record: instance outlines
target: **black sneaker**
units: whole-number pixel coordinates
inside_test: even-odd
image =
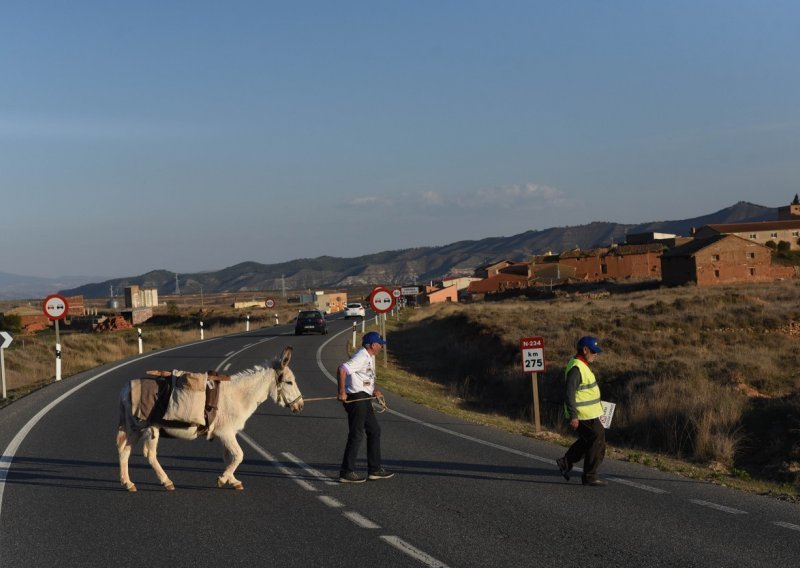
[[[368,478],[370,480],[374,480],[387,479],[393,477],[394,473],[390,472],[383,468],[369,473]]]
[[[340,472],[339,483],[361,483],[366,481],[366,478],[358,476],[355,472],[352,471]]]
[[[565,478],[568,482],[570,479],[569,471],[572,469],[572,465],[568,464],[565,457],[561,457],[556,460],[556,463],[559,469],[561,474]]]

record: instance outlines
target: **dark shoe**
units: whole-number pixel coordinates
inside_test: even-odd
[[[369,473],[368,478],[370,480],[374,480],[387,479],[393,477],[394,473],[390,472],[383,468]]]
[[[366,478],[358,476],[355,472],[351,471],[346,472],[340,472],[339,483],[361,483],[366,481]]]
[[[591,479],[589,480],[583,480],[583,485],[591,486],[596,487],[600,487],[607,486],[608,482],[601,479]]]
[[[572,465],[567,463],[566,458],[562,457],[557,459],[556,462],[562,476],[568,481],[570,480],[569,472],[572,468]]]

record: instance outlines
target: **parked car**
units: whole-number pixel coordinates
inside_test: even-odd
[[[295,331],[295,335],[301,335],[306,332],[316,332],[324,335],[328,333],[327,325],[327,321],[323,312],[319,310],[305,310],[299,312],[296,320]]]
[[[366,315],[366,311],[364,307],[361,303],[347,303],[345,311],[345,319],[352,317],[359,317],[364,318]]]

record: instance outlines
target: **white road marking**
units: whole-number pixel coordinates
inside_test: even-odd
[[[776,521],[771,524],[781,527],[797,531],[800,531],[800,526],[791,523],[779,521]]]
[[[367,529],[377,529],[381,528],[380,526],[370,520],[359,513],[352,511],[347,511],[343,513],[343,515],[357,525],[362,528]]]
[[[244,441],[246,442],[283,474],[290,478],[303,488],[311,492],[317,492],[318,490],[308,482],[298,477],[296,473],[285,467],[273,456],[256,443],[255,441],[243,432],[239,432],[238,436]]]
[[[724,512],[732,514],[747,514],[747,512],[745,511],[710,502],[701,500],[692,499],[689,501],[698,505],[710,508]]]
[[[448,568],[447,565],[424,552],[414,547],[398,537],[389,535],[380,536],[381,539],[397,549],[418,561],[430,567],[437,568]]]
[[[334,498],[324,495],[318,495],[318,499],[328,506],[334,508],[343,508],[345,505]]]
[[[227,353],[224,355],[227,357],[229,357],[235,353],[235,351],[231,351]]]
[[[222,370],[227,371],[229,370],[232,365],[233,364],[229,363],[225,365]]]
[[[658,494],[664,494],[669,493],[668,491],[658,488],[624,479],[615,477],[606,477],[607,480],[616,482],[647,491]]]
[[[320,472],[307,464],[292,454],[288,452],[284,452],[281,454],[288,459],[293,462],[313,476],[324,482],[329,485],[338,485],[338,482],[333,481],[330,477]]]

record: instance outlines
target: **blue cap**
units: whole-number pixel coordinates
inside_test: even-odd
[[[363,346],[371,345],[373,343],[378,343],[382,346],[386,344],[385,340],[381,337],[379,333],[374,331],[370,331],[363,336],[362,341]]]
[[[592,353],[599,353],[602,351],[598,344],[598,340],[594,337],[590,336],[584,336],[578,341],[577,346],[578,351],[581,351],[583,347],[589,348]]]

